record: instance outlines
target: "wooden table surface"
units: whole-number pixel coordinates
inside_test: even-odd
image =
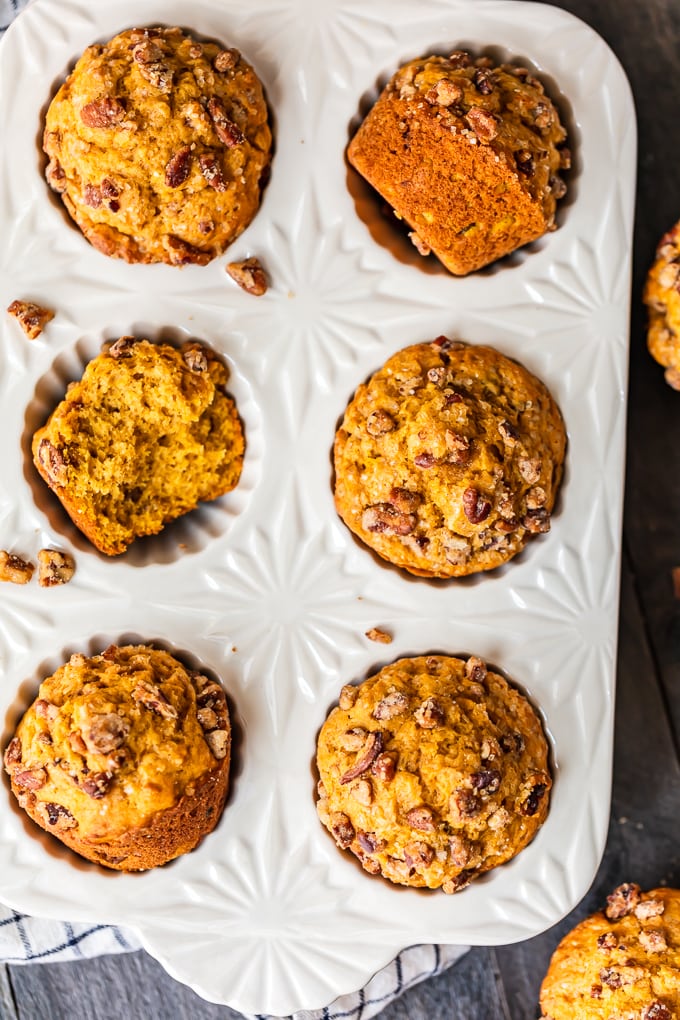
[[[680,396],[664,383],[662,371],[646,353],[641,288],[658,239],[680,216],[680,131],[678,127],[680,40],[680,0],[556,0],[556,4],[582,18],[603,36],[623,64],[633,88],[639,122],[639,151],[632,304],[627,472],[624,523],[613,797],[608,841],[601,867],[587,896],[564,922],[531,941],[508,947],[475,948],[447,972],[410,990],[380,1014],[382,1020],[537,1020],[539,986],[553,949],[566,930],[602,903],[609,889],[627,879],[649,888],[659,884],[680,885],[680,601],[673,596],[672,569],[680,563]],[[173,981],[155,961],[142,952],[81,962],[0,968],[0,1017],[4,1020],[64,1020],[73,1016],[101,1020],[155,1020],[186,1017],[215,1020],[240,1017],[233,1010],[206,1003],[187,988]]]

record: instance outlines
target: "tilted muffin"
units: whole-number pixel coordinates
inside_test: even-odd
[[[240,478],[245,447],[244,436],[234,401],[224,392],[229,370],[207,346],[188,341],[181,349],[123,336],[88,364],[80,381],[70,385],[66,394],[45,425],[34,434],[32,445],[34,462],[41,475],[60,500],[76,525],[99,550],[109,555],[121,554],[135,538],[160,532],[165,524],[194,509],[200,501],[212,500],[234,489]]]
[[[167,652],[143,646],[113,646],[92,657],[77,654],[41,683],[37,697],[19,723],[3,757],[13,791],[23,809],[38,824],[83,857],[116,870],[133,871],[155,867],[189,851],[218,823],[228,790],[231,737],[226,697],[220,685],[186,668]]]
[[[318,738],[317,764],[320,777],[317,813],[340,847],[356,855],[366,870],[399,884],[457,892],[479,875],[511,859],[529,843],[547,816],[551,779],[548,769],[548,747],[539,719],[526,698],[474,656],[466,660],[434,655],[396,661],[359,685],[343,687],[338,705],[323,724]]]
[[[358,390],[349,405],[335,439],[335,499],[337,511],[351,531],[386,560],[417,575],[447,578],[491,569],[515,556],[533,534],[548,531],[565,457],[566,435],[559,409],[544,384],[516,362],[489,347],[467,345],[440,337],[435,342],[412,345],[394,355]]]
[[[357,131],[348,148],[348,160],[412,229],[411,239],[423,256],[433,252],[449,271],[459,276],[472,272],[555,229],[556,202],[567,192],[560,172],[570,166],[570,156],[558,111],[539,81],[524,68],[506,64],[496,67],[488,57],[474,60],[467,52],[458,50],[448,57],[430,56],[405,64],[391,79]]]
[[[657,248],[655,260],[649,271],[644,292],[644,300],[647,306],[649,319],[647,339],[649,351],[654,359],[665,368],[665,380],[673,388],[680,391],[680,221],[662,238]]]
[[[544,1020],[630,1020],[678,1020],[680,1016],[680,889],[659,888],[645,893],[633,882],[618,887],[607,899],[607,906],[582,922],[564,937],[555,951],[541,988],[541,1005]]]
[[[104,254],[135,263],[205,264],[224,251],[249,224],[257,211],[270,160],[271,138],[267,108],[260,80],[238,51],[195,39],[179,28],[150,28],[125,30],[105,44],[89,46],[53,99],[46,114],[43,147],[49,158],[46,177],[89,242]]]

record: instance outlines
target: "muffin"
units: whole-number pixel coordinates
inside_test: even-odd
[[[245,446],[244,435],[234,402],[224,391],[229,370],[207,346],[188,341],[181,349],[124,336],[112,344],[105,344],[102,353],[87,365],[81,380],[69,386],[67,393],[48,420],[32,437],[34,465],[68,512],[75,524],[101,552],[112,556],[123,552],[135,538],[160,532],[165,524],[194,509],[200,501],[213,500],[234,488],[240,479]]]
[[[665,376],[666,382],[676,390],[680,390],[680,221],[662,238],[657,248],[655,260],[649,271],[644,292],[644,301],[647,306],[649,319],[647,339],[649,351],[654,359],[666,369]]]
[[[158,866],[193,849],[216,825],[224,806],[228,787],[231,737],[226,697],[220,685],[186,668],[167,652],[143,646],[112,646],[92,658],[77,654],[41,683],[37,697],[19,723],[3,757],[13,791],[20,805],[36,823],[86,859],[120,871],[138,871]]]
[[[382,876],[397,884],[457,892],[479,875],[515,857],[531,840],[547,816],[551,779],[548,769],[548,747],[539,719],[527,700],[477,657],[466,659],[436,655],[398,660],[359,685],[343,687],[339,701],[323,725],[318,738],[317,763],[320,779],[317,812],[339,846],[355,854],[369,873]]]
[[[105,44],[88,47],[49,105],[42,146],[49,159],[45,176],[88,241],[102,253],[134,263],[205,264],[223,252],[242,233],[257,212],[270,161],[271,135],[262,85],[254,71],[237,50],[196,39],[179,28],[127,29]]]
[[[616,1017],[638,1020],[676,1020],[680,1015],[680,889],[658,888],[644,894],[634,882],[619,886],[608,898],[606,907],[585,920],[565,936],[555,951],[541,989],[541,1005],[544,1020],[610,1020]]]
[[[516,362],[487,346],[471,346],[441,337],[431,343],[416,344],[396,353],[357,391],[336,434],[334,449],[336,510],[350,530],[384,559],[417,575],[444,578],[461,576],[494,568],[516,555],[533,535],[548,531],[562,471],[567,438],[559,409],[544,384]]]
[[[446,57],[430,56],[407,63],[392,77],[354,136],[348,148],[348,161],[392,207],[397,217],[408,225],[412,242],[423,256],[432,252],[452,274],[466,275],[555,229],[556,204],[567,192],[560,173],[571,165],[565,131],[556,108],[539,81],[524,68],[506,64],[497,67],[488,57],[475,60],[462,49]]]

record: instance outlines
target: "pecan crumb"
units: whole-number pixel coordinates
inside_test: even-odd
[[[491,504],[489,500],[485,499],[479,491],[473,487],[469,487],[464,490],[463,497],[463,508],[466,518],[473,524],[478,524],[484,521],[488,517],[491,510]]]
[[[117,340],[109,347],[107,352],[110,357],[117,359],[128,358],[132,356],[132,348],[137,341],[135,337],[131,336],[123,336]]]
[[[11,302],[7,309],[8,314],[16,318],[28,339],[36,339],[42,332],[47,323],[53,319],[55,313],[48,309],[32,302],[17,299]]]
[[[365,636],[370,640],[379,643],[387,644],[391,643],[393,639],[391,635],[385,631],[376,627],[374,627],[365,632]]]
[[[358,693],[357,688],[349,684],[343,686],[340,692],[339,699],[339,705],[340,709],[345,711],[351,708],[354,704]]]
[[[498,122],[496,118],[493,114],[478,107],[472,107],[465,116],[465,119],[476,135],[483,142],[488,142],[493,140],[497,136],[499,128]]]
[[[75,562],[73,557],[68,553],[46,548],[38,551],[39,585],[45,587],[57,586],[68,583],[73,577],[75,570]]]
[[[213,68],[220,73],[225,73],[235,68],[240,59],[241,55],[238,49],[232,48],[219,51],[213,61]]]
[[[228,752],[230,739],[229,731],[225,730],[214,730],[205,735],[205,739],[213,754],[218,760],[222,760]]]
[[[258,258],[252,257],[243,261],[229,263],[226,267],[226,273],[245,291],[254,296],[261,296],[266,293],[268,286],[267,276]]]
[[[225,192],[228,186],[224,176],[223,170],[215,155],[207,152],[199,155],[199,163],[201,171],[207,183],[218,192]]]
[[[191,150],[190,146],[184,146],[174,153],[168,162],[165,169],[165,182],[168,187],[173,188],[177,188],[187,180],[190,174],[191,168]]]
[[[204,349],[198,344],[189,344],[184,347],[182,352],[184,361],[191,372],[198,374],[205,372],[208,368],[208,361]]]
[[[119,100],[110,96],[105,96],[87,104],[81,108],[80,113],[81,120],[87,127],[96,128],[114,128],[125,118],[125,109]]]
[[[635,883],[624,883],[617,887],[607,898],[607,905],[605,909],[605,914],[608,919],[613,920],[617,920],[629,914],[634,911],[640,901],[641,895],[640,887]]]
[[[353,766],[342,775],[339,782],[344,785],[361,775],[370,768],[373,763],[383,749],[383,735],[379,730],[369,733],[363,752]]]
[[[0,550],[0,580],[17,584],[25,584],[31,581],[34,570],[34,565],[23,559],[4,550]]]
[[[228,117],[225,109],[221,101],[213,96],[208,103],[208,111],[212,119],[217,135],[227,148],[232,148],[241,145],[245,142],[245,137],[235,123]]]

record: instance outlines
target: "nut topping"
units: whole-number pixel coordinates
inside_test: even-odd
[[[191,150],[190,146],[184,146],[175,153],[168,162],[165,169],[165,184],[171,188],[177,188],[187,180],[190,174],[191,168]]]
[[[218,724],[218,719],[217,715],[211,707],[204,707],[197,710],[197,717],[199,724],[204,731],[210,731],[217,728]]]
[[[392,431],[396,426],[394,419],[386,410],[378,409],[370,413],[366,421],[366,428],[369,434],[377,437]]]
[[[354,704],[356,700],[358,692],[357,688],[352,685],[344,685],[340,691],[339,700],[339,708],[345,711],[350,709]]]
[[[406,814],[406,820],[411,827],[420,831],[431,832],[435,830],[435,826],[432,812],[427,806],[421,806],[410,809]]]
[[[133,700],[167,720],[173,720],[177,718],[177,711],[168,701],[165,696],[158,687],[146,681],[139,681],[136,685],[132,692],[132,696]]]
[[[4,763],[7,770],[10,771],[12,766],[15,765],[21,761],[22,747],[20,737],[13,737],[6,749],[4,755]]]
[[[90,773],[80,784],[81,789],[89,796],[94,799],[100,799],[104,797],[108,791],[113,780],[113,773],[109,771],[94,773]]]
[[[417,521],[415,515],[410,513],[400,513],[392,503],[380,503],[366,508],[362,516],[361,524],[364,529],[371,532],[404,536],[409,534],[415,529]]]
[[[483,95],[488,95],[492,93],[494,89],[493,75],[486,68],[481,67],[473,74],[473,82],[478,92]]]
[[[408,698],[402,693],[397,691],[393,691],[380,701],[375,707],[372,714],[374,718],[381,721],[388,720],[405,713],[409,707]]]
[[[459,102],[463,96],[463,89],[458,83],[453,82],[446,78],[441,78],[424,96],[427,102],[433,105],[438,105],[447,108],[455,103]]]
[[[244,291],[254,296],[261,296],[266,293],[268,286],[267,277],[261,264],[257,258],[252,257],[244,261],[229,263],[226,267],[226,272]]]
[[[536,509],[528,510],[522,520],[523,526],[531,533],[545,533],[549,531],[551,526],[550,516],[547,510],[543,506]]]
[[[360,779],[357,783],[352,786],[351,791],[352,796],[356,801],[364,806],[369,806],[372,802],[372,789],[370,781],[367,779]]]
[[[174,71],[163,61],[164,55],[163,51],[157,44],[147,39],[135,46],[133,50],[133,57],[137,65],[140,75],[150,84],[164,93],[169,93],[173,85]]]
[[[32,340],[40,336],[44,328],[54,317],[54,312],[35,303],[23,300],[13,300],[7,309],[8,314],[16,318],[27,337]]]
[[[491,504],[489,500],[485,499],[479,491],[473,487],[469,487],[464,490],[463,497],[463,509],[468,520],[473,524],[478,524],[484,521],[488,516],[491,510]]]
[[[432,697],[427,697],[420,705],[414,714],[417,725],[424,729],[432,729],[443,723],[445,718],[445,713],[437,701]]]
[[[87,749],[90,753],[108,754],[122,745],[130,731],[130,724],[128,720],[112,712],[95,715],[90,718],[90,727],[81,734]]]
[[[598,948],[607,951],[615,949],[617,945],[617,939],[613,932],[606,932],[598,936],[597,941]]]
[[[668,1007],[658,1000],[655,1000],[648,1005],[642,1013],[641,1020],[673,1020],[673,1015]]]
[[[355,835],[355,830],[348,816],[341,812],[335,812],[330,819],[332,832],[338,845],[343,849],[347,849],[351,844]]]
[[[353,766],[342,775],[339,782],[344,785],[353,780],[367,771],[383,749],[383,734],[379,731],[372,731],[368,736],[363,752]]]
[[[494,115],[478,107],[472,107],[465,116],[466,121],[472,129],[477,137],[483,142],[490,142],[497,136],[499,128],[498,121]]]
[[[40,812],[50,826],[57,826],[61,830],[66,830],[76,827],[78,824],[71,812],[65,806],[52,802],[46,802],[39,805]]]
[[[213,61],[213,67],[219,73],[225,73],[234,69],[239,61],[241,56],[239,50],[234,48],[229,48],[218,52]]]
[[[639,933],[638,939],[641,946],[649,953],[655,953],[664,952],[668,947],[665,936],[662,932],[653,930],[654,931],[643,931]]]
[[[367,731],[359,726],[346,731],[341,740],[341,747],[345,750],[351,752],[358,752],[365,744],[367,736]]]
[[[124,120],[126,111],[120,101],[110,96],[105,96],[88,103],[80,109],[80,118],[86,126],[92,128],[115,128]]]
[[[643,921],[663,914],[665,908],[663,901],[652,899],[647,900],[643,900],[636,905],[634,909],[634,913],[638,920]]]
[[[487,668],[485,663],[479,658],[475,656],[470,656],[465,663],[465,674],[468,679],[476,683],[483,683],[487,676]]]
[[[21,771],[13,771],[12,780],[15,785],[26,790],[39,790],[46,784],[48,776],[47,772],[44,768],[40,768],[29,769]]]
[[[227,148],[232,148],[241,145],[245,142],[245,137],[235,123],[228,117],[225,109],[221,101],[213,96],[208,103],[208,111],[212,119],[217,135]]]
[[[34,571],[34,565],[20,557],[0,549],[0,581],[3,581],[22,585],[30,582]]]
[[[519,460],[518,465],[519,472],[524,480],[530,485],[534,485],[540,480],[542,467],[542,461],[538,458],[524,458]]]
[[[108,355],[116,360],[124,358],[132,358],[133,348],[137,341],[135,337],[131,336],[123,336],[114,342],[108,349]]]
[[[211,186],[218,192],[225,192],[228,187],[227,183],[224,177],[223,170],[215,155],[211,153],[203,153],[199,155],[199,163],[201,171],[207,183]]]
[[[200,374],[208,371],[208,360],[204,349],[198,344],[187,344],[182,351],[183,358],[188,368],[193,373]]]
[[[532,154],[527,150],[520,150],[515,155],[516,166],[519,172],[525,176],[529,177],[534,175],[535,171],[535,163]]]
[[[481,770],[471,774],[469,778],[472,788],[479,791],[484,795],[495,793],[499,789],[501,781],[501,773],[497,770],[494,769],[490,770]]]
[[[213,730],[212,732],[208,732],[205,736],[206,741],[211,751],[216,759],[221,760],[226,757],[230,743],[230,735],[228,730]]]
[[[396,764],[393,756],[388,753],[380,753],[371,766],[371,772],[379,779],[386,782],[391,782],[395,776],[396,770]]]
[[[446,458],[447,462],[459,465],[465,464],[470,460],[471,452],[471,443],[470,439],[447,429],[445,433],[445,439],[448,452]]]
[[[434,858],[434,850],[429,844],[419,841],[412,841],[404,847],[404,857],[409,867],[417,869],[427,867],[431,864]]]
[[[53,549],[41,549],[38,553],[39,582],[40,586],[49,587],[65,584],[71,580],[75,571],[75,562],[73,557],[68,553]]]

